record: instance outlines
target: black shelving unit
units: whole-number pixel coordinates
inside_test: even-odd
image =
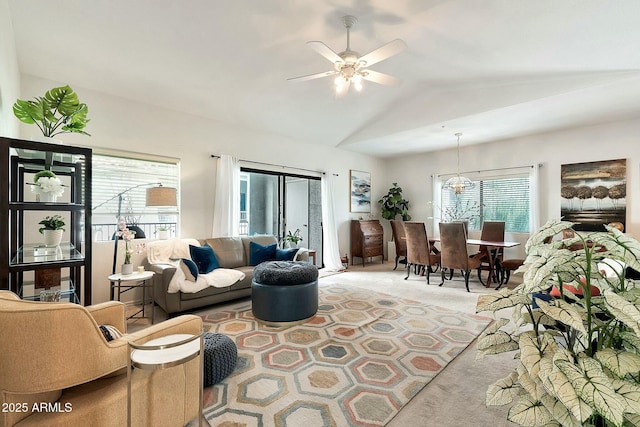
[[[35,292],[38,284],[25,276],[44,276],[45,272],[60,271],[61,278],[59,288],[62,298],[66,300],[90,305],[92,297],[91,285],[91,209],[92,149],[86,148],[0,137],[0,163],[4,176],[0,189],[1,202],[0,217],[0,289],[8,289],[27,299],[39,299]],[[45,247],[34,234],[33,221],[26,223],[30,212],[39,212],[44,216],[67,213],[70,220],[66,225],[69,239],[57,247]],[[27,196],[33,174],[43,170],[50,170],[68,182],[68,194],[62,202],[47,202],[29,201]]]

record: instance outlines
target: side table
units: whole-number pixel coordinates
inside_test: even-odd
[[[131,386],[132,368],[138,368],[148,370],[165,369],[184,364],[200,355],[199,370],[199,402],[198,425],[202,427],[203,407],[203,378],[204,372],[203,368],[204,358],[203,344],[204,330],[197,335],[185,334],[173,334],[151,340],[141,345],[129,342],[129,347],[133,349],[128,351],[129,361],[127,371],[127,389],[128,393],[127,410],[128,427],[131,427]]]
[[[121,295],[133,289],[142,289],[143,294],[142,299],[142,308],[134,313],[127,317],[127,319],[133,318],[137,315],[141,313],[140,318],[150,317],[145,315],[145,307],[149,302],[151,305],[151,322],[154,323],[154,310],[153,283],[152,279],[155,273],[151,271],[145,271],[143,272],[136,272],[127,275],[123,275],[119,273],[108,276],[108,279],[111,283],[111,299],[114,300],[114,292],[117,288],[117,301],[121,301]],[[147,289],[150,289],[151,293],[148,297],[147,295]]]

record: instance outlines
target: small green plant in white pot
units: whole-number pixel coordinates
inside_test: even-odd
[[[158,239],[163,240],[164,240],[168,239],[170,235],[170,231],[169,227],[163,226],[161,226],[156,229],[156,233],[158,237]]]
[[[59,215],[55,215],[51,216],[47,216],[38,223],[43,227],[40,227],[39,232],[44,235],[45,245],[50,246],[58,246],[61,241],[63,236],[65,223],[63,217]]]

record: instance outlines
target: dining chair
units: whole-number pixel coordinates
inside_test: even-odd
[[[487,279],[486,286],[488,287],[492,280],[496,283],[500,282],[501,274],[500,270],[504,252],[504,249],[481,245],[479,248],[479,252],[482,256],[481,270],[489,272]],[[505,233],[505,222],[497,221],[484,221],[482,227],[480,240],[486,241],[503,242]],[[483,279],[480,277],[481,283]]]
[[[403,224],[403,221],[391,220],[390,222],[392,230],[392,234],[395,245],[396,253],[394,270],[396,270],[398,266],[398,262],[400,257],[404,257],[406,264],[407,252],[407,244],[405,236],[405,232]]]
[[[427,236],[426,227],[424,223],[420,222],[404,222],[403,224],[406,237],[407,257],[407,275],[405,281],[410,277],[411,266],[417,266],[420,274],[424,272],[428,285],[430,278],[430,274],[435,271],[431,269],[440,264],[440,255],[433,252]]]
[[[439,223],[440,232],[441,260],[440,264],[441,268],[442,282],[439,286],[443,285],[445,277],[445,269],[462,271],[467,291],[470,292],[469,287],[469,278],[471,270],[477,270],[479,279],[480,278],[482,254],[479,253],[469,256],[467,248],[467,235],[463,224],[458,222],[450,223]]]

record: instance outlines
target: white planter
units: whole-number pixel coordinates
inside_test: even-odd
[[[44,242],[45,240],[45,245],[50,246],[58,246],[60,243],[62,239],[64,231],[64,230],[59,229],[61,230],[43,230]]]
[[[128,275],[133,273],[133,264],[122,264],[121,270],[121,274],[124,275]]]
[[[166,240],[169,239],[170,235],[170,231],[168,230],[159,230],[157,231],[158,235],[158,239],[162,240]]]
[[[57,197],[55,194],[47,192],[42,192],[44,193],[37,194],[37,200],[40,202],[55,202],[57,201]]]

